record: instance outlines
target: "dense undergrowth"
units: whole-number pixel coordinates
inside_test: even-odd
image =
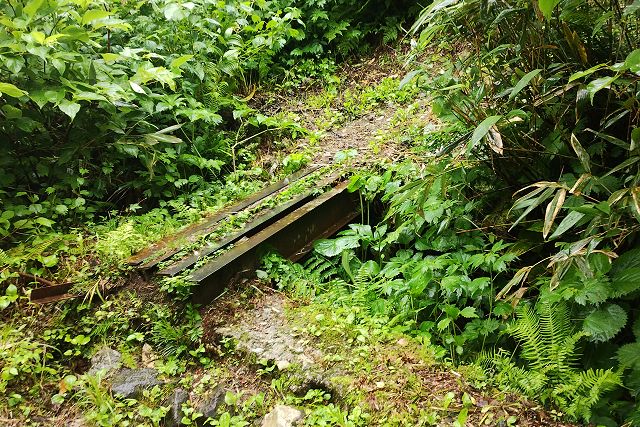
[[[246,104],[264,83],[295,85],[299,78],[287,72],[294,68],[305,74],[327,75],[336,59],[366,49],[366,40],[395,39],[407,12],[404,4],[362,5],[353,1],[194,1],[154,0],[140,2],[12,0],[1,5],[0,61],[3,127],[0,135],[3,139],[0,181],[3,196],[0,229],[5,242],[60,223],[97,218],[110,210],[149,205],[201,188],[246,164],[251,155],[247,147],[254,143],[306,132],[299,124],[283,116],[267,117]]]
[[[637,101],[640,70],[639,1],[509,1],[488,3],[474,0],[436,2],[422,11],[410,2],[302,1],[192,1],[10,0],[0,6],[0,188],[0,306],[4,323],[0,332],[0,400],[7,400],[1,412],[37,425],[32,416],[74,408],[95,425],[158,425],[168,410],[158,388],[135,400],[114,399],[95,376],[85,375],[86,361],[100,345],[120,349],[128,366],[136,366],[142,343],[151,343],[163,359],[155,365],[164,376],[192,384],[192,369],[217,369],[212,351],[203,345],[200,313],[185,303],[148,304],[130,291],[102,298],[104,282],[124,283],[127,271],[122,261],[138,249],[258,189],[275,175],[293,172],[307,162],[307,152],[294,152],[278,160],[271,171],[256,165],[261,147],[285,148],[296,137],[319,138],[290,113],[268,115],[248,105],[257,92],[267,89],[296,96],[297,87],[329,86],[305,101],[312,108],[328,110],[316,123],[321,130],[371,111],[377,103],[400,102],[391,130],[377,141],[399,140],[417,161],[352,172],[350,189],[363,194],[363,224],[353,224],[336,238],[317,242],[314,254],[302,265],[267,256],[263,273],[292,295],[329,308],[349,308],[348,323],[375,323],[411,336],[438,360],[458,366],[479,388],[489,384],[542,402],[561,418],[607,426],[640,424],[640,315],[637,308],[640,286],[639,220],[640,106]],[[402,25],[415,23],[403,42],[410,45],[403,76],[357,91],[344,90],[335,74],[340,61],[403,34]],[[54,311],[30,306],[26,297],[30,286],[19,273],[77,282],[88,295],[86,300],[59,304]],[[367,417],[325,405],[324,396],[311,394],[325,425],[367,425]],[[264,412],[264,402],[254,397],[210,424],[238,426]],[[180,278],[161,286],[174,300],[189,296],[189,285]],[[409,104],[422,92],[429,98],[431,122],[412,121],[425,110],[424,103]],[[196,423],[194,409],[186,406],[184,424]],[[50,401],[40,408],[30,403],[43,397]],[[229,407],[238,405],[238,397],[230,395]],[[382,221],[373,223],[383,203]],[[340,97],[340,109],[329,108]]]
[[[625,421],[638,424],[638,316],[636,305],[640,283],[636,232],[640,213],[637,197],[640,125],[638,95],[639,58],[637,4],[610,2],[607,7],[581,2],[521,2],[486,3],[467,1],[435,3],[424,11],[413,28],[417,45],[408,61],[413,68],[402,84],[415,84],[432,94],[432,112],[445,123],[439,131],[413,135],[413,144],[423,144],[435,157],[425,166],[399,165],[371,175],[353,177],[352,186],[391,205],[385,219],[380,225],[353,225],[338,238],[316,244],[317,257],[296,274],[308,278],[315,292],[328,293],[336,304],[356,304],[367,308],[369,315],[383,315],[408,325],[413,335],[442,347],[441,355],[455,362],[473,362],[493,375],[493,382],[555,406],[571,418],[609,426]],[[443,64],[444,72],[432,75],[433,62],[421,63],[420,54],[436,41],[458,53]],[[449,35],[464,35],[467,44]]]

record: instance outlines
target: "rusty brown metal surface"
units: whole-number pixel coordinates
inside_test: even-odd
[[[143,270],[153,268],[159,263],[168,259],[177,253],[183,245],[195,242],[199,237],[210,233],[217,227],[218,223],[231,214],[237,213],[286,187],[290,184],[303,178],[320,169],[320,166],[313,166],[299,171],[280,181],[266,187],[262,190],[241,201],[198,223],[188,226],[177,233],[166,238],[134,255],[127,260],[128,264]]]
[[[241,230],[195,251],[190,255],[182,259],[162,270],[157,273],[161,275],[173,276],[196,263],[200,259],[228,246],[234,243],[243,237],[253,235],[257,231],[277,221],[291,211],[305,203],[312,198],[312,194],[308,193],[295,198],[283,205],[267,212],[249,223]]]
[[[272,224],[314,198],[314,192],[319,188],[323,188],[334,183],[339,178],[339,174],[333,174],[326,177],[316,184],[314,190],[307,191],[297,196],[280,206],[270,210],[260,215],[250,222],[241,230],[196,250],[189,255],[158,272],[159,275],[173,276],[195,264],[200,259],[224,248],[236,242],[243,237],[251,237],[262,229]]]
[[[272,249],[287,257],[298,259],[311,248],[311,242],[319,238],[326,237],[346,224],[356,216],[359,208],[358,196],[347,191],[348,183],[345,182],[301,207],[228,251],[191,274],[190,279],[200,285],[195,287],[192,301],[199,304],[207,304],[217,297],[232,280],[252,277],[259,265],[262,255]]]
[[[62,284],[41,287],[32,289],[30,296],[30,301],[34,303],[42,304],[59,301],[67,299],[76,298],[77,295],[68,293],[73,287],[75,283],[64,283]]]

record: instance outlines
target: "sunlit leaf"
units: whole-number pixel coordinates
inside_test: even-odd
[[[183,55],[173,60],[170,65],[170,68],[174,69],[179,67],[188,61],[193,58],[194,55]]]
[[[515,98],[519,92],[523,90],[530,82],[534,78],[543,70],[540,69],[536,69],[524,75],[517,83],[513,88],[509,97],[509,99]]]
[[[594,95],[599,91],[606,88],[609,88],[612,83],[617,80],[618,76],[611,76],[607,77],[604,77],[596,79],[588,83],[587,88],[586,88],[589,94],[591,104],[593,105]]]
[[[92,9],[94,10],[89,10],[85,12],[82,18],[82,24],[86,25],[95,21],[109,17],[111,14],[111,12],[99,9]]]
[[[560,236],[569,230],[583,218],[586,215],[577,211],[571,211],[561,222],[549,239],[552,240]]]
[[[564,203],[567,194],[567,190],[563,188],[556,192],[556,194],[552,200],[547,206],[545,213],[545,216],[543,230],[543,238],[546,239],[553,225],[554,221],[561,209]]]
[[[360,245],[358,236],[342,236],[334,239],[327,239],[319,240],[314,243],[314,249],[322,255],[329,257],[333,257],[341,254],[345,250],[358,248]]]
[[[570,140],[571,145],[579,159],[583,167],[587,173],[591,173],[591,161],[589,155],[580,143],[577,138],[573,133]]]
[[[28,93],[20,89],[14,85],[9,83],[4,83],[0,82],[0,95],[5,94],[12,97],[17,98],[27,95]]]
[[[493,115],[495,116],[490,116],[484,119],[473,132],[469,145],[470,149],[474,148],[481,139],[489,132],[490,128],[496,124],[502,117],[502,115]]]
[[[547,19],[551,19],[552,13],[554,8],[559,4],[560,0],[538,0],[538,3],[540,10]]]
[[[75,118],[81,107],[79,103],[74,102],[63,99],[58,104],[58,108],[73,120]]]
[[[31,18],[35,15],[35,14],[40,8],[44,2],[44,0],[29,0],[25,6],[22,10],[24,14]]]

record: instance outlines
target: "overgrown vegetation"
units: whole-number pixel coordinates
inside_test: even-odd
[[[153,295],[130,281],[123,260],[145,246],[259,189],[267,181],[296,171],[309,161],[324,131],[389,103],[396,110],[389,129],[371,137],[379,150],[392,143],[402,146],[410,160],[351,171],[350,190],[361,194],[363,217],[331,239],[317,241],[312,256],[297,265],[270,254],[259,276],[270,279],[294,299],[310,302],[311,321],[303,333],[320,336],[338,332],[358,361],[405,335],[433,361],[460,370],[478,389],[493,387],[542,403],[559,419],[607,426],[640,425],[640,316],[637,305],[640,294],[640,161],[640,26],[638,1],[561,0],[514,1],[444,0],[420,7],[409,1],[299,0],[141,0],[7,0],[0,5],[0,185],[0,396],[0,416],[38,426],[40,418],[65,411],[96,425],[160,425],[169,410],[165,398],[170,389],[181,386],[201,392],[231,374],[221,358],[236,356],[229,342],[210,347],[198,308],[185,303],[193,285],[180,275],[154,284]],[[190,401],[182,406],[182,424],[244,426],[260,417],[278,400],[307,407],[306,425],[370,425],[374,416],[358,400],[338,402],[321,390],[310,390],[305,397],[291,395],[286,375],[269,377],[275,368],[267,363],[255,371],[270,391],[246,397],[228,392],[217,415],[208,419]],[[131,400],[110,394],[101,373],[87,374],[87,360],[102,346],[117,348],[129,368],[145,364],[143,344],[151,345],[158,358],[154,366],[166,382]],[[405,68],[371,86],[345,87],[337,69],[345,62],[369,53],[380,43],[397,43]],[[27,302],[34,279],[43,277],[75,283],[88,297],[42,309]],[[317,112],[311,133],[299,116],[287,112],[265,113],[254,99],[271,91],[296,97],[301,88],[317,91],[305,97],[303,107]],[[438,411],[414,410],[422,425],[471,423],[475,399],[465,392],[454,419],[446,417],[457,395],[444,395]],[[230,219],[223,227],[193,245],[237,229],[263,208],[277,205],[313,185],[315,177]],[[346,148],[335,156],[347,169],[359,153]],[[285,148],[270,165],[262,162],[262,153]],[[402,424],[402,414],[385,414],[387,422]],[[514,426],[517,416],[493,420]],[[308,139],[302,149],[292,149],[300,138]],[[120,285],[131,288],[103,296]]]

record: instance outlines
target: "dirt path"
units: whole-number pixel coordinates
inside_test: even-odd
[[[334,316],[324,307],[309,306],[290,300],[282,293],[265,288],[256,282],[253,286],[262,290],[246,307],[229,310],[238,296],[230,294],[206,310],[204,317],[207,332],[219,339],[234,339],[237,350],[248,357],[244,363],[254,360],[261,366],[273,366],[270,376],[291,386],[285,392],[300,396],[316,388],[331,395],[330,402],[353,411],[356,407],[372,416],[366,425],[427,425],[450,426],[466,412],[466,426],[494,425],[545,426],[567,426],[571,425],[556,421],[540,407],[521,398],[484,387],[480,390],[470,385],[462,374],[444,364],[436,362],[429,350],[408,336],[394,335],[376,337],[372,330],[365,331],[361,325],[356,333],[367,339],[353,339],[354,327],[345,320]],[[296,408],[308,414],[313,414],[314,408],[301,402]]]
[[[382,161],[396,162],[402,159],[407,150],[394,143],[379,144],[375,136],[386,133],[390,130],[391,122],[395,108],[388,108],[383,110],[370,113],[358,119],[352,121],[337,129],[327,131],[318,143],[314,163],[328,164],[333,162],[336,158],[336,154],[341,151],[356,150],[354,163],[360,165]]]

